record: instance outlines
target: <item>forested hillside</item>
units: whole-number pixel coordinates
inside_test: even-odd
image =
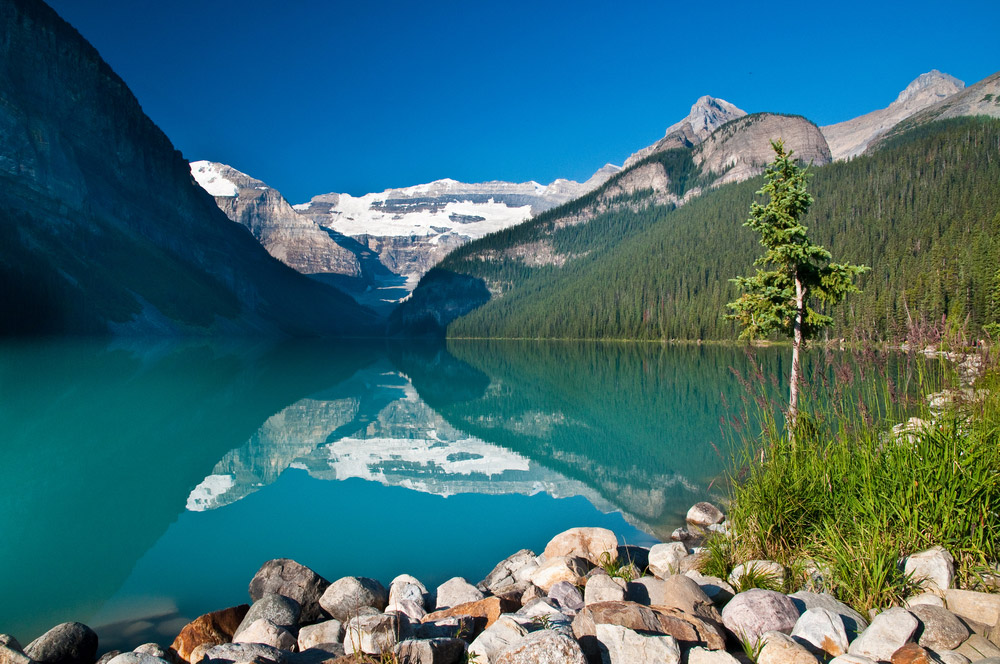
[[[752,262],[760,252],[755,234],[742,226],[762,178],[757,178],[704,194],[679,208],[645,203],[655,199],[649,191],[632,192],[615,209],[578,224],[565,224],[567,212],[586,207],[587,201],[578,201],[466,246],[449,256],[429,277],[439,282],[457,273],[481,280],[493,295],[486,304],[450,324],[448,336],[463,337],[694,339],[735,339],[735,326],[723,318],[726,303],[737,295],[728,279],[752,271]],[[904,337],[908,319],[968,321],[974,333],[1000,315],[997,302],[991,301],[1000,255],[1000,121],[986,118],[964,118],[929,124],[887,141],[877,153],[813,169],[810,190],[816,200],[805,221],[814,240],[830,249],[835,260],[868,265],[873,269],[859,281],[863,291],[834,312],[836,337],[863,330],[897,338]],[[683,149],[656,156],[667,165],[678,194],[690,187],[679,182],[692,173]],[[545,243],[552,260],[532,262],[509,248],[527,242]]]

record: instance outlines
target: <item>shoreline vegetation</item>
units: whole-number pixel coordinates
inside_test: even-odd
[[[236,664],[312,664],[370,662],[529,664],[535,662],[713,664],[966,664],[1000,656],[1000,371],[988,355],[941,351],[924,346],[921,355],[940,357],[954,368],[951,388],[929,366],[906,367],[920,395],[917,403],[890,369],[842,363],[814,373],[814,390],[805,393],[793,437],[784,431],[767,394],[769,380],[761,372],[740,378],[748,392],[743,413],[728,422],[741,441],[720,508],[708,503],[694,505],[669,541],[648,548],[620,545],[613,533],[603,528],[573,528],[554,537],[540,554],[523,549],[502,561],[476,586],[457,576],[432,590],[405,573],[385,585],[374,579],[347,576],[330,583],[306,566],[285,558],[266,562],[249,584],[251,603],[203,615],[184,627],[170,645],[143,644],[131,652],[100,653],[96,633],[80,623],[62,623],[24,647],[11,636],[0,635],[0,661],[4,664]],[[858,380],[870,386],[860,393],[845,388]]]

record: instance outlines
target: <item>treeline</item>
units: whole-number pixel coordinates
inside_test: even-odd
[[[448,326],[448,336],[532,338],[731,339],[737,335],[734,325],[723,318],[726,303],[737,297],[729,278],[752,273],[752,261],[761,253],[754,234],[742,226],[762,178],[711,191],[678,209],[648,205],[649,192],[640,192],[618,208],[582,224],[561,226],[554,221],[595,202],[574,202],[520,226],[463,247],[443,262],[441,268],[480,278],[504,294]],[[1000,261],[1000,120],[964,117],[923,126],[886,142],[877,153],[814,169],[809,188],[816,200],[805,221],[814,240],[830,249],[836,260],[868,265],[873,269],[860,280],[863,291],[832,312],[837,321],[833,334],[846,337],[857,331],[902,339],[911,320],[949,320],[976,333],[997,317],[997,265]],[[506,250],[530,241],[547,241],[557,253],[571,258],[562,266],[528,267]],[[678,162],[677,174],[692,175],[678,154],[660,158]]]

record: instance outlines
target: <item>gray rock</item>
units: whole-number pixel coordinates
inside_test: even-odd
[[[1000,647],[986,639],[985,637],[979,634],[973,634],[955,651],[967,657],[973,662],[977,662],[984,659],[995,658],[1000,657]]]
[[[683,612],[722,626],[722,618],[710,599],[696,582],[684,575],[672,575],[657,586],[661,593],[658,597],[652,597],[655,606],[675,608]]]
[[[876,664],[876,662],[870,658],[858,655],[847,654],[835,658],[830,661],[829,664]]]
[[[936,651],[939,660],[944,664],[971,664],[969,658],[954,650],[943,650],[941,651]]]
[[[296,638],[286,629],[265,618],[259,618],[234,635],[233,643],[255,643],[269,645],[282,650],[293,651],[297,646]]]
[[[392,604],[399,601],[408,600],[417,603],[421,608],[426,609],[430,604],[429,600],[430,598],[427,588],[417,578],[404,574],[396,577],[390,584],[388,596],[388,604]]]
[[[501,594],[506,590],[524,583],[524,579],[517,575],[527,567],[537,566],[535,553],[527,549],[522,549],[497,564],[494,568],[477,586],[483,592],[489,592],[496,595]],[[524,588],[520,588],[522,593]]]
[[[684,574],[695,581],[708,598],[716,605],[723,605],[731,599],[736,593],[732,586],[727,582],[717,577],[704,575],[696,571],[689,571]]]
[[[0,664],[32,664],[32,660],[21,651],[19,647],[17,649],[0,644]]]
[[[345,622],[356,616],[366,613],[365,609],[373,609],[378,612],[383,611],[388,602],[388,592],[382,584],[376,580],[365,577],[349,577],[339,579],[331,584],[320,598],[320,605],[332,618]]]
[[[372,655],[379,655],[393,648],[399,641],[399,624],[397,618],[391,614],[375,614],[356,617],[349,620],[344,627],[344,647],[347,655],[361,652]]]
[[[501,615],[499,619],[483,631],[468,647],[468,652],[470,660],[475,656],[477,664],[492,664],[497,654],[512,643],[518,641],[528,633],[527,629],[511,616]]]
[[[458,664],[463,661],[466,651],[466,643],[460,639],[450,638],[441,639],[411,639],[400,642],[392,650],[398,664]]]
[[[298,647],[300,651],[305,651],[320,645],[325,644],[342,643],[343,623],[338,620],[332,619],[326,621],[307,626],[301,628],[298,635]]]
[[[910,609],[917,606],[924,605],[931,605],[940,607],[944,607],[945,605],[943,598],[930,592],[925,592],[918,595],[912,596],[908,598],[904,601],[904,608]]]
[[[850,655],[860,655],[875,660],[890,661],[894,652],[911,640],[919,626],[917,618],[903,608],[891,608],[877,615],[859,637],[850,644],[848,651]]]
[[[409,636],[416,639],[456,638],[462,635],[472,634],[476,628],[476,618],[472,616],[454,616],[445,618],[413,624]]]
[[[860,613],[828,594],[805,591],[799,591],[789,596],[799,612],[803,613],[809,609],[816,608],[824,608],[838,614],[841,618],[849,641],[853,641],[862,632],[868,627],[868,623]]]
[[[23,651],[30,659],[41,664],[92,664],[96,658],[98,643],[98,638],[95,632],[86,625],[76,622],[66,622],[52,628],[28,644]]]
[[[642,634],[622,626],[610,624],[597,624],[596,629],[596,636],[601,657],[602,664],[632,664],[636,662],[655,662],[665,664],[680,664],[680,648],[677,642],[672,636],[666,635]]]
[[[691,507],[687,513],[686,520],[689,523],[706,528],[713,524],[721,523],[725,518],[723,512],[709,502],[699,502]]]
[[[436,610],[440,610],[450,608],[461,604],[478,601],[484,599],[484,594],[477,588],[461,577],[454,577],[437,587],[436,596]]]
[[[133,649],[133,652],[145,654],[162,659],[172,664],[182,664],[182,661],[175,651],[164,647],[156,643],[145,643]]]
[[[775,631],[767,631],[761,637],[762,647],[757,658],[757,664],[818,664],[817,658],[805,647],[784,633]]]
[[[322,643],[300,652],[296,653],[291,653],[287,655],[288,664],[327,664],[340,658],[345,656],[345,651],[342,643]]]
[[[930,549],[910,555],[904,562],[904,573],[911,574],[914,580],[923,588],[930,591],[943,591],[951,587],[954,576],[954,557],[942,547],[936,546]]]
[[[291,631],[297,630],[300,614],[300,606],[295,600],[284,596],[272,593],[266,593],[252,605],[244,618],[234,633],[233,638],[234,642],[241,633],[257,620],[266,619],[275,625]]]
[[[575,613],[584,607],[584,600],[582,595],[575,585],[563,581],[553,585],[549,590],[548,596],[557,601],[563,611]]]
[[[966,590],[950,589],[945,592],[946,607],[958,616],[988,625],[995,625],[1000,623],[1000,594],[986,593]]]
[[[722,610],[722,619],[725,626],[732,634],[742,641],[752,643],[758,640],[765,632],[776,631],[788,634],[794,627],[800,613],[788,597],[778,592],[759,589],[753,589],[736,595]]]
[[[529,634],[516,642],[511,644],[499,652],[492,664],[588,664],[579,645],[574,639],[550,630],[543,629]]]
[[[844,625],[840,615],[825,608],[817,607],[806,611],[799,617],[790,635],[816,654],[821,652],[831,657],[836,657],[846,654],[849,643]]]
[[[918,643],[922,646],[936,651],[943,650],[952,650],[960,646],[970,635],[969,629],[950,611],[942,607],[931,605],[917,605],[909,608],[910,613],[916,617],[920,624]]]
[[[313,623],[324,615],[319,603],[319,599],[330,584],[327,580],[309,568],[293,560],[283,558],[266,561],[254,576],[249,585],[249,593],[254,603],[266,594],[273,593],[290,598],[298,602],[301,608],[300,620],[305,623]]]
[[[611,601],[620,601],[624,600],[626,592],[626,583],[624,580],[610,577],[606,575],[595,575],[588,580],[584,590],[584,602],[586,606],[596,602]]]
[[[278,664],[287,664],[289,654],[271,646],[263,644],[238,644],[228,643],[211,647],[205,652],[205,656],[209,661],[228,662],[247,662],[261,660]]]
[[[664,580],[653,577],[642,577],[628,583],[627,582],[625,600],[649,606],[662,604],[665,593],[665,585]]]
[[[385,610],[385,613],[395,613],[403,615],[411,622],[420,622],[427,614],[423,607],[412,600],[404,599],[405,600],[390,601]]]
[[[689,556],[687,545],[681,542],[655,544],[650,550],[648,566],[650,572],[661,579],[674,574],[680,573],[683,560]]]
[[[139,652],[124,652],[109,660],[109,664],[170,664],[167,660],[150,654]]]
[[[105,653],[97,660],[96,664],[107,664],[114,658],[121,654],[121,650],[112,650]]]

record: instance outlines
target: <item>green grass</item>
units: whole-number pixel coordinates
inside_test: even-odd
[[[901,561],[907,555],[940,544],[956,558],[956,586],[975,587],[980,574],[998,561],[1000,532],[1000,372],[994,366],[978,386],[989,390],[987,398],[962,406],[935,419],[932,426],[895,440],[887,431],[913,413],[930,421],[932,414],[901,398],[900,380],[878,372],[868,375],[866,390],[838,390],[844,384],[813,396],[797,429],[794,445],[780,428],[771,407],[757,402],[764,428],[759,437],[745,440],[732,477],[730,519],[736,540],[724,543],[710,540],[708,570],[718,576],[734,563],[755,559],[772,559],[792,569],[802,569],[806,559],[823,571],[822,586],[861,612],[897,604],[914,589],[913,581],[902,574]],[[921,366],[913,379],[917,393],[931,391],[933,371]]]

